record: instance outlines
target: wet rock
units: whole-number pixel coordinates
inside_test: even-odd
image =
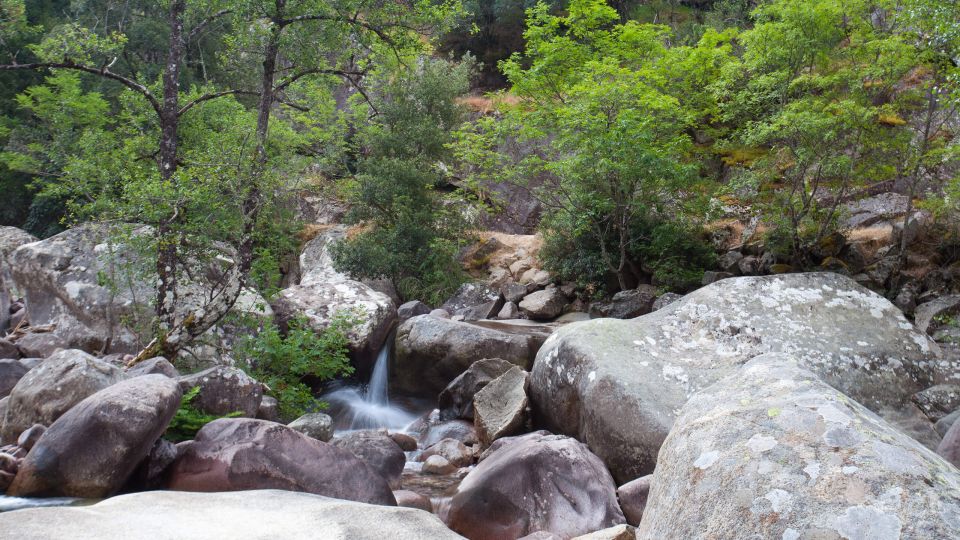
[[[646,316],[628,321],[602,319],[560,327],[540,350],[531,374],[530,395],[539,420],[552,430],[577,436],[602,458],[621,483],[652,472],[659,447],[673,423],[677,411],[692,394],[727,375],[754,356],[768,352],[787,352],[824,377],[825,381],[874,410],[902,408],[913,394],[959,374],[955,361],[942,358],[939,347],[912,326],[889,301],[836,274],[789,274],[785,275],[724,280],[686,295],[684,299]]]
[[[567,538],[624,523],[624,518],[617,504],[613,480],[603,463],[581,443],[572,438],[539,432],[497,440],[488,451],[485,458],[465,477],[451,501],[447,524],[455,531],[471,539],[515,539],[537,531],[546,531]]]
[[[911,398],[913,402],[917,404],[923,412],[931,421],[936,422],[956,410],[960,409],[960,385],[952,384],[940,384],[917,393]]]
[[[519,305],[519,308],[528,318],[538,320],[547,320],[552,319],[560,315],[569,302],[566,297],[559,288],[549,288],[526,295]]]
[[[475,394],[492,381],[508,371],[514,364],[499,358],[478,360],[448,385],[438,396],[438,406],[441,420],[463,419],[472,421],[474,417],[473,401]]]
[[[395,505],[395,500],[386,480],[351,452],[317,440],[277,423],[243,418],[217,419],[200,429],[192,443],[186,445],[171,468],[168,489],[186,491],[236,491],[268,488],[307,492],[336,498],[382,505]]]
[[[195,408],[208,414],[220,416],[238,412],[245,417],[252,418],[256,416],[262,397],[262,385],[238,368],[226,366],[218,366],[196,373],[180,377],[179,383],[184,395],[196,386],[201,389],[191,403]]]
[[[124,376],[121,370],[78,350],[64,350],[46,359],[42,364],[26,373],[17,383],[11,391],[0,437],[1,441],[14,441],[21,432],[35,424],[50,425],[66,412],[89,396],[122,380]]]
[[[631,319],[649,313],[657,296],[656,288],[650,285],[641,285],[636,289],[618,292],[614,296],[610,302],[595,302],[590,305],[590,316],[594,318],[603,317],[621,319]]]
[[[273,307],[282,323],[296,316],[305,316],[312,328],[318,331],[327,328],[337,313],[353,312],[359,319],[359,323],[353,327],[349,335],[351,356],[362,375],[369,372],[395,324],[397,319],[397,309],[392,299],[386,294],[376,291],[368,285],[352,279],[334,268],[331,252],[331,247],[347,236],[347,226],[337,225],[328,228],[306,244],[300,256],[301,278],[299,283],[280,291]]]
[[[138,363],[130,367],[125,370],[127,377],[134,377],[151,374],[159,374],[175,379],[181,377],[178,371],[165,357],[154,357]]]
[[[528,367],[535,352],[532,336],[511,334],[466,323],[426,316],[418,316],[407,321],[399,327],[396,338],[396,354],[390,370],[392,387],[400,392],[422,395],[435,395],[478,360],[485,358],[501,358],[521,367]]]
[[[457,440],[469,446],[479,443],[479,440],[475,427],[472,423],[461,420],[452,420],[429,426],[422,435],[420,442],[422,447],[427,448],[440,441],[448,438]]]
[[[617,495],[621,509],[625,516],[627,523],[636,527],[641,521],[648,497],[652,479],[652,475],[648,475],[628,482],[617,489]]]
[[[528,416],[528,401],[527,396],[528,374],[515,366],[482,388],[474,397],[475,425],[482,444],[486,446],[499,438],[517,434],[524,429]]]
[[[181,540],[189,538],[281,538],[285,540],[331,539],[342,540],[424,540],[453,540],[461,538],[446,528],[436,516],[420,510],[363,504],[303,493],[270,489],[239,493],[200,493],[156,491],[118,496],[91,506],[28,509],[0,514],[0,530],[16,531],[20,540],[48,540],[54,538],[76,538],[79,530],[88,538],[100,540],[127,540],[132,538],[158,540]]]
[[[440,441],[432,445],[428,448],[418,457],[418,461],[426,461],[430,456],[439,455],[458,468],[461,467],[466,467],[473,464],[473,453],[468,447],[458,440],[447,438]]]
[[[403,322],[415,316],[428,314],[432,311],[429,306],[422,302],[417,300],[413,300],[400,305],[397,311],[398,318],[398,322]]]
[[[121,488],[164,431],[178,408],[181,396],[176,381],[161,375],[148,375],[120,382],[91,395],[65,413],[49,426],[26,456],[8,493],[15,496],[66,496],[88,498],[101,498],[113,494]]]
[[[279,410],[279,404],[276,398],[269,396],[263,396],[260,403],[256,416],[257,419],[266,420],[276,422],[280,421]]]
[[[333,421],[331,417],[323,413],[307,413],[291,422],[288,427],[320,441],[327,442],[333,438]]]
[[[377,431],[352,431],[331,440],[332,445],[350,452],[363,461],[374,471],[381,475],[394,490],[399,488],[402,474],[406,461],[406,457],[403,451],[397,443],[385,433]]]
[[[858,538],[879,540],[905,538],[951,538],[960,534],[960,473],[945,461],[828,384],[785,354],[766,354],[753,359],[737,371],[693,396],[682,409],[662,448],[637,539],[695,538],[707,531],[736,531],[736,538]]]
[[[430,498],[415,492],[407,490],[395,490],[393,493],[397,501],[397,507],[413,508],[429,512],[433,512],[432,504]]]
[[[433,475],[447,475],[452,474],[458,470],[457,466],[451,463],[447,459],[440,455],[430,455],[424,462],[421,468],[422,473]]]
[[[0,398],[7,397],[17,383],[29,370],[20,361],[8,358],[0,359]]]

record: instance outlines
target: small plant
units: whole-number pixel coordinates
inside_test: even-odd
[[[195,386],[183,395],[180,405],[166,431],[164,437],[169,440],[176,443],[195,438],[196,434],[204,425],[220,418],[228,418],[240,416],[241,412],[237,411],[221,416],[207,414],[200,411],[192,405],[192,401],[197,397],[200,391],[200,386]]]
[[[325,404],[315,398],[307,382],[317,382],[351,374],[353,370],[348,357],[349,332],[358,322],[358,318],[353,312],[343,311],[334,315],[330,324],[322,331],[314,331],[305,317],[297,317],[289,320],[287,331],[283,333],[274,325],[269,325],[256,336],[244,339],[236,350],[238,358],[250,374],[269,388],[268,393],[278,400],[279,415],[283,421],[293,420],[311,409],[325,408]]]

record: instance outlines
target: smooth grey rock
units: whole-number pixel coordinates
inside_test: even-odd
[[[339,436],[331,440],[330,444],[334,446],[348,451],[369,465],[371,469],[383,477],[393,489],[399,489],[401,477],[406,461],[405,453],[394,440],[386,433],[377,431],[352,431]]]
[[[52,355],[57,351],[71,348],[67,340],[58,333],[48,332],[28,332],[19,338],[16,343],[21,356],[28,357],[46,358]],[[73,345],[77,346],[83,350],[91,350],[87,346],[90,342],[89,340],[73,339]]]
[[[293,421],[287,426],[310,437],[325,442],[329,442],[333,437],[333,421],[331,417],[323,413],[307,413]]]
[[[519,308],[525,315],[531,319],[540,320],[547,320],[552,319],[560,315],[569,302],[565,295],[557,288],[539,290],[527,295],[523,299],[519,304]]]
[[[478,391],[474,397],[474,420],[481,443],[486,447],[497,439],[517,434],[523,430],[528,417],[528,405],[527,390],[529,378],[528,373],[514,366]]]
[[[64,350],[46,359],[37,367],[27,372],[17,383],[11,392],[0,436],[1,441],[14,441],[20,433],[35,424],[50,425],[62,415],[89,396],[124,379],[122,371],[79,350]]]
[[[183,446],[176,461],[170,468],[168,489],[187,491],[237,491],[270,488],[300,491],[373,504],[395,505],[395,500],[386,480],[350,451],[316,440],[278,423],[245,418],[223,418],[209,423],[200,429],[193,441]]]
[[[179,383],[184,395],[193,388],[199,386],[201,390],[191,403],[196,409],[209,414],[220,416],[238,412],[245,417],[252,418],[256,416],[262,398],[263,386],[239,368],[225,366],[217,366],[200,372],[179,377]]]
[[[935,427],[936,432],[940,435],[941,438],[944,437],[951,427],[960,416],[960,409],[958,409],[945,416],[936,422]]]
[[[480,283],[465,283],[455,292],[453,296],[446,301],[441,307],[452,315],[462,315],[472,307],[494,303],[501,298],[499,291]]]
[[[155,374],[125,380],[91,395],[63,414],[46,429],[24,459],[8,494],[15,496],[63,496],[87,498],[102,498],[115,493],[124,485],[137,466],[149,453],[155,442],[164,432],[180,404],[181,394],[176,381],[166,376]]]
[[[441,421],[457,419],[473,420],[474,416],[473,400],[476,393],[492,381],[506,372],[515,365],[500,358],[492,358],[477,361],[455,379],[439,394],[438,399],[439,416]]]
[[[516,319],[520,317],[521,313],[518,305],[512,301],[510,302],[506,302],[497,315],[497,319],[505,320]]]
[[[256,416],[257,419],[266,420],[276,422],[280,421],[279,410],[279,403],[277,399],[271,396],[263,396],[260,403]]]
[[[724,538],[851,538],[881,540],[905,538],[955,538],[960,532],[960,474],[954,467],[862,406],[825,383],[786,354],[769,354],[756,357],[734,373],[694,395],[682,409],[662,448],[637,539],[698,538],[706,531],[725,531]]]
[[[8,396],[20,379],[29,371],[27,367],[18,360],[8,358],[0,359],[0,398]]]
[[[526,335],[517,335],[481,327],[473,324],[426,316],[417,316],[400,325],[396,338],[396,351],[390,371],[392,388],[402,392],[421,395],[435,395],[476,361],[485,358],[500,358],[524,368],[528,367],[536,351],[532,344],[534,337]]]
[[[10,254],[20,246],[37,241],[36,237],[16,227],[0,226],[0,336],[4,335],[7,329],[16,326],[11,324],[11,312],[10,308],[13,300],[20,297],[22,293],[18,289],[12,278],[12,266],[10,260]]]
[[[646,505],[653,476],[647,475],[631,481],[624,484],[617,489],[617,495],[620,506],[626,518],[627,523],[636,527],[641,521]]]
[[[583,444],[572,438],[541,432],[500,439],[485,453],[484,459],[463,479],[451,501],[447,521],[453,530],[471,539],[493,539],[516,538],[538,531],[551,532],[565,538],[587,533],[624,523],[624,517],[617,504],[613,479],[601,461]]]
[[[649,313],[657,296],[657,289],[650,285],[640,285],[636,289],[617,292],[609,302],[595,302],[590,305],[590,316],[594,318],[606,317],[620,319],[631,319]]]
[[[554,431],[576,436],[602,458],[621,483],[653,471],[658,450],[678,411],[692,394],[729,374],[752,357],[768,352],[787,352],[824,377],[827,382],[872,409],[900,409],[914,393],[959,375],[956,360],[944,360],[937,344],[915,329],[889,301],[837,274],[788,274],[780,276],[730,278],[690,293],[684,299],[648,315],[628,321],[604,319],[562,326],[549,338],[539,352],[531,374],[530,395],[539,420]]]
[[[954,316],[960,311],[960,294],[953,294],[944,296],[917,306],[914,312],[914,318],[916,327],[921,331],[932,335],[942,324],[942,320],[936,320],[939,319]]]
[[[282,538],[286,540],[304,540],[320,538],[332,540],[420,540],[424,539],[453,540],[462,538],[445,527],[436,516],[421,510],[372,505],[302,493],[274,489],[229,493],[197,493],[170,491],[153,491],[112,497],[93,506],[38,508],[0,514],[0,530],[16,531],[18,540],[48,540],[56,538],[81,538],[103,540],[129,540],[133,539],[174,540],[213,538]]]
[[[29,452],[40,438],[45,432],[47,428],[40,424],[35,424],[35,425],[22,432],[16,441],[16,445],[28,452]]]
[[[466,445],[474,445],[480,441],[473,423],[467,422],[463,420],[452,420],[428,426],[420,438],[420,447],[427,448],[444,439],[451,438],[462,442]]]
[[[133,377],[152,374],[160,374],[175,379],[181,377],[178,371],[165,357],[155,357],[144,360],[125,370],[127,377]]]
[[[398,321],[401,322],[405,321],[415,316],[427,314],[431,313],[431,308],[421,301],[415,300],[410,301],[400,305],[397,311]]]

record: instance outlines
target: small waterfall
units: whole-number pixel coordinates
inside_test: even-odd
[[[336,389],[321,398],[330,403],[336,424],[352,430],[387,428],[393,430],[402,430],[416,419],[416,415],[398,406],[391,405],[388,394],[389,368],[392,339],[388,339],[386,343],[379,353],[368,383],[364,387],[352,386]]]

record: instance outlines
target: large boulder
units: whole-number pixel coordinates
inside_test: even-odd
[[[555,287],[534,292],[524,297],[519,304],[519,308],[529,319],[546,320],[552,319],[562,314],[563,310],[570,302],[560,289]]]
[[[352,431],[344,434],[330,441],[331,445],[348,451],[364,462],[374,471],[386,480],[392,489],[399,489],[401,477],[406,461],[405,453],[396,442],[385,432],[373,431]]]
[[[156,540],[173,540],[215,538],[281,538],[285,540],[304,540],[320,538],[332,540],[419,540],[423,539],[454,540],[460,537],[445,527],[436,516],[421,510],[363,504],[304,493],[276,490],[261,490],[241,493],[196,493],[169,491],[157,491],[129,494],[111,498],[91,506],[73,507],[35,508],[0,514],[0,530],[15,531],[15,537],[21,540],[41,540],[75,538],[106,540],[147,539]]]
[[[395,500],[386,480],[350,452],[319,441],[280,424],[267,421],[242,418],[218,419],[204,426],[191,443],[186,443],[169,473],[168,489],[194,491],[234,491],[264,489],[282,489],[312,493],[331,497],[375,504],[394,505]]]
[[[486,358],[501,358],[524,369],[528,368],[536,351],[533,336],[503,332],[463,322],[423,315],[409,319],[399,327],[396,338],[396,351],[390,371],[392,376],[391,385],[398,391],[414,394],[435,395],[478,360]]]
[[[638,539],[696,538],[708,531],[723,531],[726,538],[848,538],[880,540],[906,538],[955,538],[960,536],[960,474],[954,467],[862,406],[830,386],[786,354],[768,354],[755,358],[726,378],[698,393],[684,406],[662,448],[638,535]]]
[[[8,396],[12,390],[19,381],[28,371],[27,367],[18,360],[3,357],[0,361],[0,398]]]
[[[49,238],[18,247],[9,257],[13,280],[24,296],[31,325],[53,325],[57,336],[63,339],[67,347],[110,353],[136,353],[149,336],[141,331],[149,329],[153,312],[149,302],[154,296],[156,278],[149,258],[136,247],[140,240],[153,235],[153,229],[147,226],[114,226],[88,224],[68,230]],[[176,310],[183,316],[202,308],[209,296],[230,278],[226,271],[235,255],[229,247],[218,245],[207,262],[190,262],[191,275],[204,276],[201,281],[181,280]],[[256,292],[244,291],[234,309],[265,320],[272,316],[265,301]],[[220,340],[222,329],[210,329],[209,338]]]
[[[10,309],[12,300],[18,298],[21,294],[13,282],[9,255],[20,246],[37,241],[36,237],[16,227],[0,226],[0,336],[4,335],[10,324]]]
[[[181,390],[186,393],[195,387],[200,387],[199,392],[191,402],[192,406],[205,413],[220,416],[238,412],[243,416],[251,418],[255,417],[261,403],[263,390],[262,385],[238,368],[225,366],[218,366],[196,373],[180,377],[179,382]]]
[[[500,358],[491,358],[477,361],[448,385],[438,396],[439,420],[465,419],[473,421],[474,413],[473,400],[476,393],[492,381],[506,372],[515,365]]]
[[[692,394],[733,372],[750,358],[770,351],[794,354],[802,364],[822,376],[825,381],[875,411],[897,411],[916,392],[960,375],[956,362],[943,360],[939,347],[924,334],[916,330],[890,302],[837,274],[818,273],[726,279],[698,290],[654,313],[628,321],[601,319],[564,326],[555,332],[539,351],[531,376],[531,396],[537,416],[550,429],[578,437],[601,457],[621,483],[652,472],[659,448],[673,423],[676,413]]]
[[[35,424],[50,425],[66,412],[89,396],[122,380],[124,376],[122,370],[78,350],[64,350],[46,359],[40,365],[26,373],[16,384],[10,394],[7,409],[0,432],[0,441],[9,442],[16,440],[20,433]]]
[[[527,395],[528,373],[514,366],[482,389],[474,396],[475,424],[481,443],[486,446],[500,438],[517,434],[523,431],[528,417],[528,400]]]
[[[146,457],[173,417],[180,403],[181,393],[175,380],[156,374],[128,379],[91,395],[62,415],[45,431],[26,456],[8,493],[14,496],[66,496],[88,498],[102,498],[113,494],[122,487],[140,462]]]
[[[289,427],[310,437],[325,442],[329,442],[333,437],[334,432],[333,425],[333,419],[328,415],[323,413],[315,412],[305,414],[298,418],[288,424]]]
[[[453,530],[473,540],[505,540],[516,539],[538,531],[544,531],[568,538],[624,523],[624,517],[617,503],[613,479],[602,462],[581,443],[571,438],[540,431],[522,436],[499,439],[488,451],[485,458],[462,481],[451,501],[447,521]]]
[[[301,274],[299,283],[280,291],[273,305],[279,319],[285,321],[295,317],[305,317],[312,328],[318,331],[327,328],[338,314],[346,314],[357,318],[358,322],[349,333],[351,356],[362,377],[369,373],[379,352],[385,344],[397,320],[397,308],[390,297],[359,281],[351,279],[334,268],[331,247],[346,237],[347,227],[337,224],[320,233],[305,245],[299,259]]]
[[[498,290],[479,283],[465,283],[440,307],[452,315],[458,315],[463,316],[465,320],[474,320],[490,318],[498,313],[503,304],[503,298]]]
[[[602,302],[595,302],[590,305],[590,317],[605,317],[621,319],[631,319],[651,312],[657,297],[657,289],[650,285],[640,285],[637,289],[617,292],[610,301]]]

